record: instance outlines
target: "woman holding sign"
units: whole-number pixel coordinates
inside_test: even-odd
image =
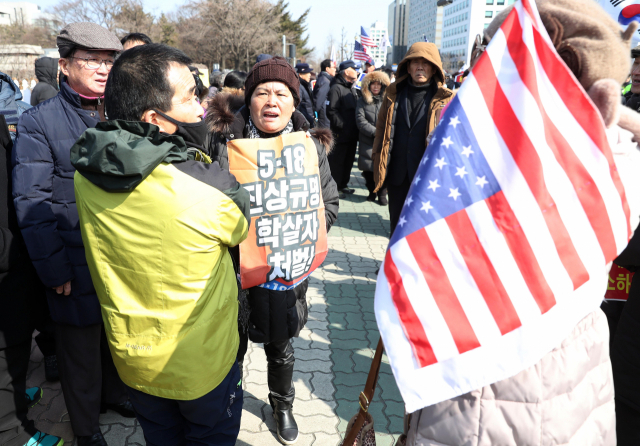
[[[240,245],[239,254],[240,276],[243,289],[248,291],[249,312],[248,337],[254,342],[263,344],[267,356],[269,397],[277,427],[278,438],[284,444],[294,444],[298,437],[298,429],[291,410],[295,394],[292,378],[295,357],[290,338],[298,336],[307,319],[306,293],[309,274],[323,262],[327,252],[327,233],[337,217],[339,199],[336,185],[332,178],[327,158],[332,142],[331,132],[326,129],[314,129],[313,135],[308,132],[309,124],[302,114],[295,110],[300,101],[299,80],[294,69],[283,58],[275,57],[256,64],[248,75],[245,85],[245,104],[235,115],[230,109],[220,108],[210,109],[207,118],[213,136],[208,148],[212,159],[231,172],[251,195],[251,228],[247,240]],[[246,351],[247,337],[241,329],[241,344],[238,358],[240,365]]]

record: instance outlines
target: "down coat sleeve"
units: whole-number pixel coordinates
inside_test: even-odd
[[[315,88],[313,92],[314,102],[314,108],[316,112],[320,112],[324,108],[325,108],[328,95],[330,87],[330,83],[326,80],[323,84]]]
[[[16,140],[12,154],[13,176],[13,197],[18,221],[29,255],[40,278],[47,287],[55,287],[74,279],[72,267],[62,239],[57,228],[57,220],[52,210],[52,194],[54,170],[54,161],[51,149],[37,120],[28,112],[20,116]]]
[[[327,231],[328,232],[337,219],[339,207],[339,197],[336,183],[332,178],[326,151],[325,146],[316,140],[315,141],[318,154],[319,171],[320,175],[323,201],[325,208],[325,216]]]
[[[329,103],[326,108],[326,112],[331,124],[331,128],[334,133],[338,132],[343,128],[344,124],[339,108],[341,100],[340,86],[334,84],[330,89],[328,95],[328,99]]]
[[[356,110],[356,124],[361,134],[373,138],[375,137],[376,127],[367,120],[365,110],[366,105],[363,98],[359,98],[357,103]]]

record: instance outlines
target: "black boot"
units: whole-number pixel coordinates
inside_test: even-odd
[[[136,417],[134,409],[132,404],[129,399],[124,402],[117,404],[105,404],[101,406],[100,413],[106,413],[108,408],[109,409],[118,413],[122,416],[126,418],[134,418]]]
[[[77,446],[109,446],[104,438],[102,433],[98,433],[91,436],[77,436]]]
[[[276,424],[276,431],[278,439],[282,444],[289,445],[296,443],[299,435],[298,427],[293,415],[292,404],[274,400],[270,394],[269,396],[269,400],[273,409],[273,414]]]
[[[384,189],[383,189],[378,192],[379,204],[382,206],[386,206],[388,205],[387,192],[386,188]]]

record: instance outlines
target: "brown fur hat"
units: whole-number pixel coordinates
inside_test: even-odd
[[[374,71],[367,74],[364,78],[361,85],[361,92],[364,100],[367,104],[371,104],[373,100],[372,94],[369,88],[370,84],[374,82],[379,82],[382,86],[381,93],[379,94],[383,95],[386,88],[389,86],[390,82],[389,76],[385,73],[381,71]]]
[[[599,79],[613,79],[621,85],[630,73],[630,52],[631,38],[638,25],[634,22],[624,31],[594,0],[535,0],[543,23],[558,53],[582,85],[586,91]],[[485,38],[488,42],[497,31],[513,7],[508,7],[499,14],[485,30]]]

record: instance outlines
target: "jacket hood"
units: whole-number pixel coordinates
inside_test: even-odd
[[[172,163],[194,159],[190,155],[183,139],[178,136],[161,134],[157,126],[147,123],[115,120],[98,123],[96,127],[86,130],[71,149],[71,164],[86,178],[99,187],[110,192],[131,192],[162,162]]]
[[[442,65],[441,59],[436,44],[425,42],[418,42],[411,45],[411,46],[402,60],[398,65],[396,76],[396,84],[401,83],[409,77],[408,70],[408,64],[411,59],[424,58],[435,66],[436,70],[435,74],[437,82],[440,84],[444,83],[445,79],[445,74]]]
[[[367,104],[371,104],[373,101],[373,95],[369,88],[370,84],[374,82],[380,82],[382,86],[380,97],[384,96],[385,89],[390,85],[390,80],[388,75],[381,71],[375,71],[366,75],[363,80],[361,86],[361,90],[362,96],[364,100]]]
[[[222,107],[214,112],[220,113],[209,121],[209,127],[211,132],[216,133],[229,140],[236,139],[241,139],[246,137],[245,132],[249,118],[249,110],[244,105],[235,114],[227,107]],[[317,127],[313,129],[309,129],[309,124],[303,114],[294,109],[292,117],[294,131],[307,131],[324,146],[326,153],[329,154],[333,148],[334,142],[333,135],[330,129],[322,128]],[[210,106],[207,117],[208,119],[212,110]]]
[[[39,82],[44,82],[52,86],[58,90],[57,74],[58,70],[58,59],[47,57],[43,57],[36,60],[35,63],[35,73],[37,78]]]
[[[330,85],[332,86],[337,83],[339,83],[350,89],[353,85],[353,83],[348,82],[344,77],[341,72],[336,74],[331,80]]]
[[[244,92],[239,89],[226,88],[214,96],[209,102],[206,117],[206,121],[209,129],[213,132],[220,132],[224,133],[229,126],[234,122],[235,114],[245,105]]]
[[[23,97],[22,94],[11,78],[7,74],[0,72],[0,107],[5,108],[13,108],[8,106],[16,101],[20,101]]]

